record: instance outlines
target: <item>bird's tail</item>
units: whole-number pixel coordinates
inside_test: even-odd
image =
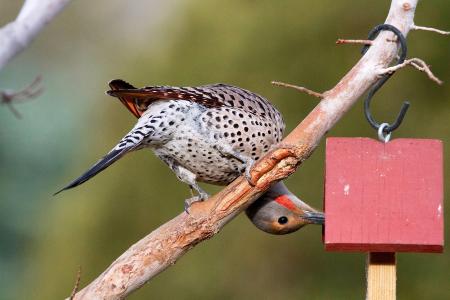
[[[61,192],[75,187],[85,182],[108,167],[120,158],[135,147],[125,147],[127,148],[116,149],[116,148],[112,150],[105,156],[92,166],[92,167],[79,177],[63,188],[55,193],[53,194],[55,195]]]
[[[108,167],[124,155],[129,152],[140,148],[141,144],[145,137],[147,133],[142,132],[142,127],[135,126],[138,128],[133,128],[118,144],[118,145],[105,156],[96,163],[88,170],[78,178],[73,181],[68,185],[55,193],[55,195],[65,190],[73,188],[85,182]]]

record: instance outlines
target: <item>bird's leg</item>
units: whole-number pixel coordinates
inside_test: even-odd
[[[215,147],[218,151],[224,155],[233,157],[239,160],[244,164],[245,169],[244,175],[249,184],[253,186],[255,185],[252,180],[251,171],[252,168],[255,162],[251,157],[248,157],[239,152],[235,151],[229,146],[228,145],[216,144]]]
[[[193,196],[190,198],[186,199],[184,203],[185,203],[184,208],[187,214],[188,212],[189,214],[189,209],[192,203],[205,200],[210,197],[209,196],[204,190],[200,188],[198,184],[194,181],[194,183],[190,184],[188,182],[190,189],[191,187],[191,191],[194,190],[196,191],[198,195],[197,196]]]
[[[170,157],[162,155],[157,154],[159,158],[169,166],[177,176],[179,180],[189,185],[190,189],[196,191],[198,195],[192,197],[185,200],[184,210],[188,213],[189,206],[194,202],[206,200],[210,196],[202,189],[201,189],[196,180],[196,176],[194,173],[180,165],[180,164]]]
[[[187,213],[189,213],[188,210],[192,203],[205,200],[210,196],[201,188],[200,187],[196,181],[196,175],[190,171],[183,167],[179,165],[175,165],[172,169],[175,173],[179,180],[189,185],[189,187],[197,193],[197,196],[193,196],[185,200],[184,208]]]

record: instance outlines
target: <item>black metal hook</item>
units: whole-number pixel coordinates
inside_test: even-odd
[[[406,57],[407,53],[407,47],[406,40],[403,34],[395,27],[391,25],[387,24],[380,24],[370,31],[368,38],[370,40],[374,40],[378,35],[380,31],[384,30],[388,30],[394,33],[397,37],[401,47],[399,58],[397,64],[403,63]],[[375,83],[369,91],[367,96],[364,102],[364,113],[367,120],[372,127],[377,130],[380,128],[381,124],[375,121],[370,111],[370,104],[372,99],[374,95],[393,74],[394,73],[386,74],[379,80]],[[383,131],[384,133],[388,134],[398,128],[401,124],[410,105],[409,101],[404,101],[401,108],[399,113],[394,123],[384,126]],[[366,52],[371,45],[365,45],[362,49],[362,55]]]

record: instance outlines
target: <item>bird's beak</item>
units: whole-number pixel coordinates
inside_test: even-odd
[[[304,215],[301,217],[305,220],[311,224],[314,224],[323,225],[325,221],[325,217],[324,213],[320,212],[304,211]]]

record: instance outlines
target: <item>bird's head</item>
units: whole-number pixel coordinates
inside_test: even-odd
[[[282,181],[272,186],[266,193],[247,208],[246,213],[249,218],[256,227],[268,233],[280,235],[290,233],[296,231],[305,225],[310,224],[317,224],[322,225],[324,222],[324,214],[314,209],[302,201],[290,192],[286,187]]]

